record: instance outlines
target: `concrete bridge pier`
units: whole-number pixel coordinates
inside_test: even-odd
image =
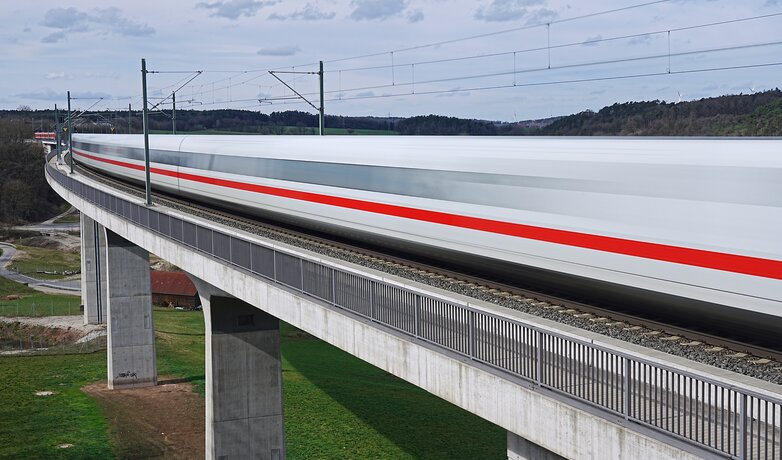
[[[191,276],[197,288],[201,299],[205,321],[206,423],[206,457],[210,459],[221,458],[246,458],[280,460],[285,459],[285,450],[279,320],[243,301],[235,298],[199,279]]]
[[[101,225],[81,212],[80,222],[81,232],[81,296],[84,309],[84,324],[106,324],[107,279],[106,270],[107,261],[105,228]]]
[[[508,430],[507,435],[507,456],[508,460],[565,460],[565,458],[538,445]]]
[[[107,253],[106,273],[107,283],[107,337],[108,385],[110,389],[135,387],[152,386],[157,384],[155,341],[153,323],[149,266],[149,253],[144,249],[128,241],[109,230],[105,230]]]

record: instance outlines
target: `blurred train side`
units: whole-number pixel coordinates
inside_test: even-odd
[[[219,205],[450,262],[511,282],[522,281],[527,287],[566,291],[571,297],[655,316],[688,316],[734,330],[737,325],[753,335],[776,334],[782,324],[782,143],[774,139],[544,138],[420,137],[150,136],[153,188]],[[109,174],[137,181],[144,181],[142,136],[104,135],[74,135],[76,160]]]

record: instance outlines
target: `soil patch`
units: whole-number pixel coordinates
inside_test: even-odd
[[[0,319],[0,349],[8,348],[13,349],[19,348],[19,345],[33,349],[38,348],[45,348],[73,344],[84,335],[80,330],[68,328],[50,327],[41,325],[29,324],[17,321],[9,321],[5,318]]]
[[[158,271],[180,271],[180,269],[171,263],[152,254],[150,254],[150,269]]]
[[[149,458],[184,459],[204,458],[205,452],[204,422],[205,418],[204,399],[193,391],[193,385],[186,383],[177,383],[174,379],[169,383],[162,379],[163,384],[153,387],[113,390],[109,390],[105,381],[84,386],[81,390],[92,397],[100,404],[111,427],[112,436],[117,447],[117,457],[123,459]]]
[[[104,325],[84,324],[83,315],[67,315],[65,316],[26,317],[0,317],[0,323],[18,323],[27,325],[40,326],[51,328],[58,328],[70,330],[75,330],[80,332],[84,335],[95,330],[102,330],[107,327]]]
[[[80,249],[80,237],[76,235],[64,234],[56,234],[54,235],[40,235],[24,238],[17,241],[14,243],[28,246],[61,251],[69,253],[79,253]]]

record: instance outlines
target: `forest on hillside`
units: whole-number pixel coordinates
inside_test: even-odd
[[[511,136],[534,135],[567,136],[782,136],[782,91],[775,89],[759,93],[731,95],[674,103],[656,100],[650,101],[617,103],[595,112],[590,110],[567,116],[541,120],[529,120],[516,123],[430,115],[407,117],[325,116],[326,128],[340,128],[346,134],[357,133],[366,134],[366,130],[376,130],[382,133],[409,135],[499,135]],[[179,110],[176,115],[177,132],[272,134],[314,134],[318,125],[317,114],[298,111],[285,111],[266,114],[252,110],[220,110]],[[75,120],[75,132],[126,133],[141,133],[142,127],[140,111],[103,111],[84,115]],[[37,130],[53,130],[54,113],[50,110],[17,110],[13,111],[0,111],[0,116],[26,122],[28,127]],[[150,113],[149,121],[152,132],[160,133],[171,132],[172,119],[170,111]]]
[[[45,179],[43,168],[45,160],[42,147],[37,143],[28,142],[34,133],[28,123],[0,117],[0,175],[0,224],[15,224],[41,221],[56,214],[63,201],[49,186]]]
[[[538,130],[536,134],[547,135],[593,136],[782,136],[782,91],[777,89],[769,91],[744,95],[723,96],[679,103],[668,103],[661,101],[619,103],[604,108],[597,112],[587,111],[561,118]]]

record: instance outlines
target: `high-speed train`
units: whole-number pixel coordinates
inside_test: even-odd
[[[729,331],[776,336],[782,331],[782,138],[570,138],[291,136],[191,136],[150,135],[150,155],[153,189],[356,239],[451,263],[455,261],[474,271],[532,287],[568,293],[570,297],[657,316],[689,317]],[[144,155],[142,135],[73,135],[75,160],[105,173],[134,181],[144,181]]]

